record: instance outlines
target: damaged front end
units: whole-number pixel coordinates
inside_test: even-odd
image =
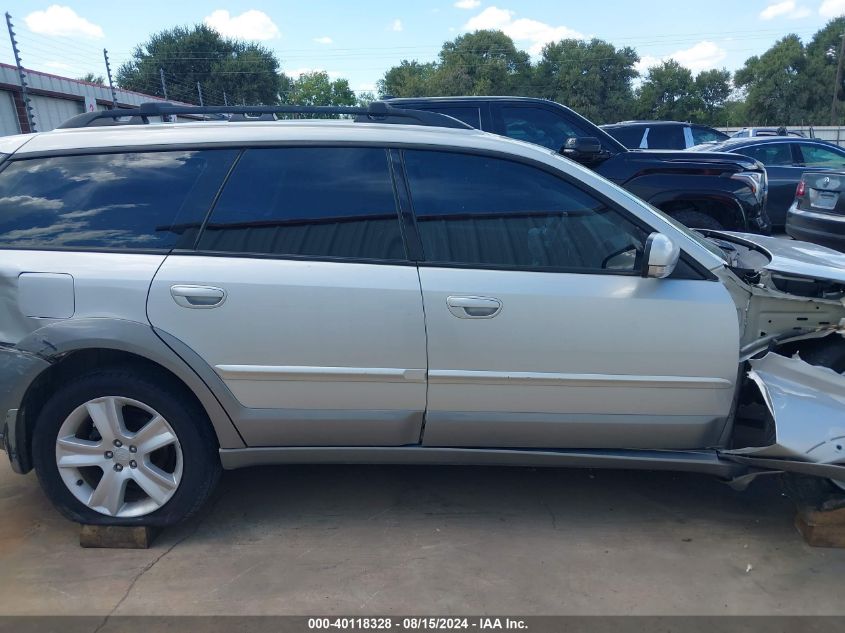
[[[724,448],[718,451],[721,458],[747,465],[751,470],[748,480],[761,472],[781,471],[825,477],[845,488],[845,339],[845,255],[807,243],[746,235],[710,233],[709,238],[725,250],[728,264],[723,280],[736,302],[741,334],[740,362],[745,363],[747,378],[741,385],[740,402],[756,404],[758,413],[756,433],[749,434],[742,404],[738,409]]]
[[[750,360],[749,382],[757,386],[768,413],[765,445],[736,448],[719,451],[722,457],[756,468],[771,469],[829,478],[845,490],[845,377],[828,368],[810,365],[797,356],[790,358],[774,353],[768,353],[762,358]]]

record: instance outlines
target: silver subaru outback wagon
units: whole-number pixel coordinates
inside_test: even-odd
[[[699,233],[686,229],[602,177],[544,148],[468,129],[448,117],[405,111],[385,119],[268,121],[239,118],[151,124],[142,107],[128,124],[100,113],[82,115],[57,131],[0,140],[0,428],[14,470],[35,470],[46,494],[68,518],[89,524],[168,525],[203,506],[223,469],[282,463],[480,464],[671,469],[713,474],[740,488],[762,473],[776,473],[820,494],[845,484],[845,255],[810,244],[732,233]]]

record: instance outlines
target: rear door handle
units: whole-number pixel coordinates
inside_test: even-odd
[[[455,316],[459,318],[470,318],[474,319],[493,318],[501,312],[502,304],[500,300],[489,297],[467,296],[449,296],[446,301],[449,311]]]
[[[175,285],[170,288],[171,295],[175,302],[179,305],[186,308],[205,309],[217,307],[223,304],[226,298],[226,291],[220,288],[207,286],[185,285]]]

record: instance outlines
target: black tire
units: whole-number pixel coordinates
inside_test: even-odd
[[[783,473],[781,477],[781,484],[785,494],[799,506],[810,507],[818,509],[824,509],[828,506],[835,507],[841,507],[845,491],[830,480],[825,478],[793,473]]]
[[[832,369],[838,373],[845,373],[845,339],[838,335],[833,334],[823,338],[799,343],[796,348],[801,359],[812,365],[823,366]]]
[[[162,527],[176,524],[198,511],[209,498],[218,482],[221,471],[217,441],[205,412],[183,392],[154,374],[129,368],[108,368],[84,374],[57,390],[46,403],[37,419],[33,435],[33,462],[42,488],[60,512],[73,521],[85,524],[104,525],[138,525]],[[172,497],[159,508],[149,514],[135,517],[114,517],[102,514],[81,503],[68,489],[61,477],[56,462],[56,444],[58,433],[65,419],[79,406],[91,400],[107,396],[120,396],[144,403],[165,417],[177,437],[182,452],[183,464],[181,480]]]
[[[698,229],[715,230],[719,231],[724,230],[722,224],[713,217],[699,211],[688,210],[672,214],[672,217],[686,226],[691,228]]]

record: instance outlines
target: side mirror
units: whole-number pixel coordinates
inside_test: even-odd
[[[642,276],[649,278],[665,278],[671,275],[679,261],[680,253],[679,247],[666,236],[655,231],[649,235],[646,241],[642,262],[643,261]]]
[[[592,137],[569,137],[566,141],[563,147],[561,148],[560,153],[574,160],[581,162],[588,162],[596,159],[600,155],[602,150],[601,143],[598,138]]]

